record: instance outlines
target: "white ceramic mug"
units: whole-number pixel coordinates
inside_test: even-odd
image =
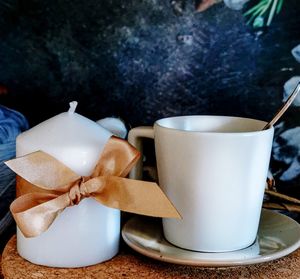
[[[154,138],[159,182],[160,186],[173,203],[182,216],[183,220],[163,219],[163,227],[165,238],[173,244],[182,248],[199,251],[214,252],[232,251],[244,248],[254,243],[257,234],[265,186],[269,164],[274,131],[273,127],[266,130],[262,130],[267,122],[245,118],[221,116],[180,116],[156,120],[154,127],[140,127],[132,129],[129,133],[129,142],[141,149],[141,137]],[[141,172],[141,165],[131,173],[131,178],[137,178]]]

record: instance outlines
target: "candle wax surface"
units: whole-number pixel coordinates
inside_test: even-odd
[[[19,254],[26,259],[34,263],[47,266],[62,267],[80,267],[95,264],[109,259],[115,255],[118,251],[120,234],[120,211],[106,207],[97,202],[91,198],[85,198],[78,205],[66,208],[56,219],[47,231],[36,237],[32,238],[25,238],[21,232],[17,229],[17,246]],[[95,167],[106,143],[112,134],[98,124],[74,112],[65,112],[51,118],[43,122],[29,130],[21,134],[17,137],[16,148],[17,157],[40,150],[45,152],[51,155],[66,165],[79,175],[84,176],[90,175]]]

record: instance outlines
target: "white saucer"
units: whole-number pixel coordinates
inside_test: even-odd
[[[160,219],[143,217],[135,217],[129,220],[122,229],[122,236],[124,240],[131,248],[144,255],[158,260],[178,264],[211,267],[216,267],[233,266],[254,264],[271,261],[287,255],[294,251],[300,247],[300,225],[294,220],[282,214],[272,211],[263,209],[261,217],[257,240],[254,244],[247,248],[233,252],[217,253],[203,253],[182,249],[173,245],[165,240],[162,231],[162,225]]]

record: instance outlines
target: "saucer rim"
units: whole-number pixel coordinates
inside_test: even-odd
[[[131,241],[129,236],[127,238],[126,230],[129,225],[128,223],[134,219],[142,218],[141,216],[137,216],[128,220],[121,230],[122,237],[126,244],[134,250],[139,253],[150,258],[160,261],[174,264],[204,267],[230,267],[250,265],[264,263],[275,260],[279,259],[292,253],[297,250],[300,246],[300,234],[298,239],[292,244],[277,251],[273,252],[269,254],[260,254],[256,257],[247,259],[221,260],[201,259],[177,258],[172,256],[165,253],[157,252],[144,246],[140,243]],[[273,215],[272,217],[277,217],[284,218],[286,221],[295,226],[300,230],[300,224],[293,219],[285,215],[275,211],[266,209],[262,209],[262,214],[269,214]],[[174,245],[166,240],[163,235],[165,241],[171,246],[177,249],[185,251],[189,251]],[[206,254],[203,252],[191,251],[192,253]]]

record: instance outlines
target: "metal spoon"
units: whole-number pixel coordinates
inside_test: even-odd
[[[295,88],[292,93],[288,98],[281,108],[279,110],[268,124],[266,124],[262,130],[265,130],[269,128],[275,124],[285,112],[292,103],[296,97],[298,93],[300,90],[300,81]]]

